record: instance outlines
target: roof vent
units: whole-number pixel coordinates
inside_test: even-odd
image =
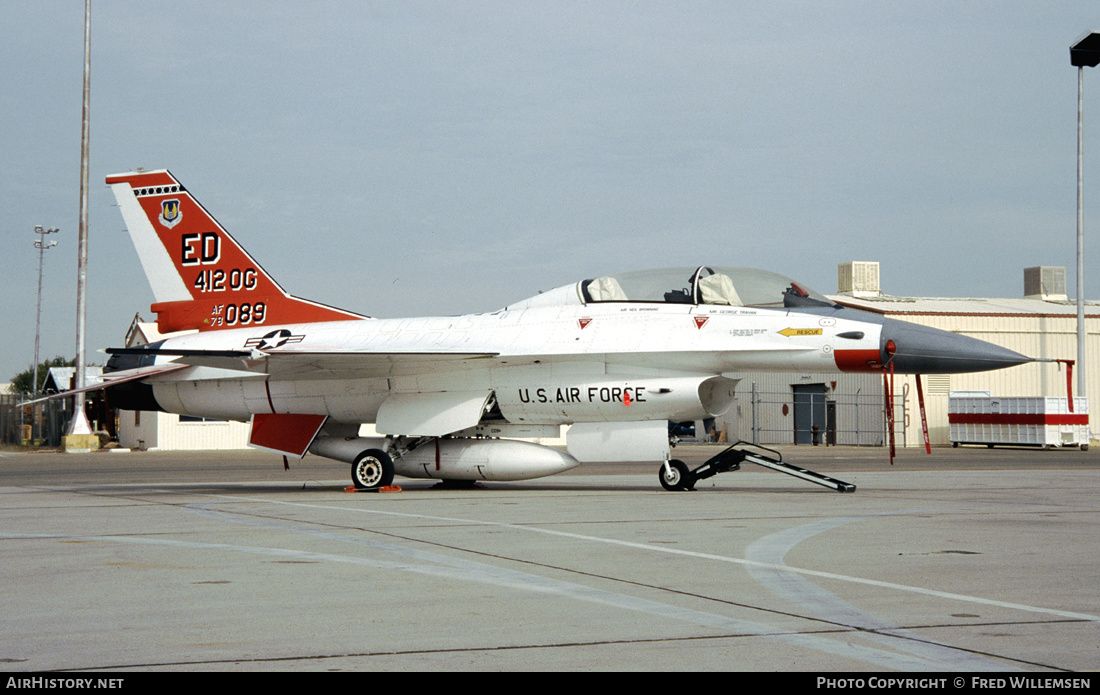
[[[838,293],[860,298],[881,297],[879,278],[879,262],[865,262],[854,261],[838,265]]]
[[[1068,301],[1066,290],[1065,267],[1039,266],[1024,269],[1024,298],[1052,301]]]

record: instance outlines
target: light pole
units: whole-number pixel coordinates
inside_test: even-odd
[[[1096,67],[1100,62],[1100,32],[1086,32],[1070,47],[1071,63],[1078,68],[1077,155],[1077,262],[1076,282],[1078,395],[1086,396],[1086,383],[1085,342],[1086,336],[1084,315],[1083,210],[1083,67]]]
[[[41,225],[35,226],[35,231],[41,238],[35,241],[35,246],[39,251],[38,293],[36,319],[36,328],[34,348],[32,395],[32,399],[37,397],[37,385],[39,358],[41,301],[44,251],[57,245],[58,241],[45,242],[45,235],[60,232],[57,228],[44,229]]]
[[[44,252],[58,243],[57,241],[46,242],[46,235],[59,232],[57,228],[44,229],[42,225],[37,225],[34,232],[41,237],[35,241],[35,246],[39,251],[38,295],[37,299],[36,324],[33,364],[32,389],[32,401],[37,397],[38,368],[39,364],[40,330],[41,302]],[[39,406],[35,404],[32,411],[32,443],[37,440],[40,434],[40,429],[38,412]]]
[[[98,441],[92,431],[84,410],[85,396],[82,390],[85,385],[85,364],[86,282],[87,256],[89,152],[90,84],[90,0],[85,0],[84,17],[84,60],[81,151],[80,210],[78,232],[78,255],[76,348],[74,409],[67,433],[63,440],[64,452],[84,452],[98,447]]]

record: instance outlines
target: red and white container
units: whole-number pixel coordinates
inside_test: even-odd
[[[950,440],[955,447],[961,444],[1012,445],[1039,446],[1043,448],[1077,446],[1086,451],[1089,441],[1088,397],[1074,397],[1072,412],[1067,397],[992,397],[989,392],[950,392],[948,415]]]

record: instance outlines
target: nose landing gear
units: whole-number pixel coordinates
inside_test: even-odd
[[[782,456],[779,452],[742,441],[738,441],[693,470],[680,460],[670,460],[661,465],[658,472],[659,480],[663,488],[670,491],[689,491],[694,489],[697,482],[721,473],[739,470],[742,462],[751,463],[842,492],[854,492],[857,486],[782,461]],[[766,452],[775,456],[763,454],[755,450]]]

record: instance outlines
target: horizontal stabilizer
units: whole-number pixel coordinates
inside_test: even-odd
[[[24,405],[60,398],[70,397],[78,394],[110,388],[124,383],[141,380],[182,370],[191,366],[186,364],[171,363],[167,364],[146,366],[103,374],[101,382],[79,388],[56,393],[31,401],[26,401]]]

